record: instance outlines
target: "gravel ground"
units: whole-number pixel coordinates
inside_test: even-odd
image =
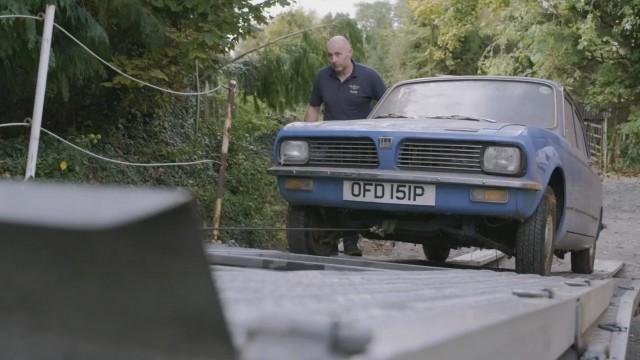
[[[630,177],[607,177],[604,182],[604,221],[606,228],[602,231],[597,250],[597,258],[605,260],[617,260],[624,261],[624,267],[617,277],[640,279],[640,178]],[[388,241],[374,241],[362,240],[360,244],[366,257],[385,257],[403,259],[425,259],[420,246],[411,244]],[[451,251],[450,258],[476,250],[475,248],[464,248]],[[554,266],[558,268],[568,266],[569,262],[556,259]]]
[[[615,277],[640,279],[640,177],[609,177],[604,180],[604,222],[606,227],[602,232],[597,247],[597,258],[605,260],[618,260],[624,262],[624,267]],[[424,258],[421,246],[403,243],[397,243],[390,241],[370,241],[364,240],[360,243],[365,256],[416,260]],[[640,317],[636,317],[632,324],[629,346],[627,356],[627,360],[640,360]],[[569,256],[565,256],[565,260],[554,259],[554,269],[559,270],[569,269]],[[454,257],[475,250],[472,248],[454,250],[449,257]],[[513,259],[501,262],[502,267],[513,267]]]
[[[640,178],[618,177],[614,178],[607,178],[604,183],[604,222],[606,226],[598,243],[597,258],[612,259],[624,261],[624,267],[617,277],[640,279]],[[640,360],[640,317],[636,317],[633,321],[629,337],[629,345],[627,355],[627,360]]]

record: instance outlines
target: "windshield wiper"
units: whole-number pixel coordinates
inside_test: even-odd
[[[379,115],[374,117],[374,119],[385,118],[410,118],[410,116],[404,114],[396,113],[389,113],[387,114]]]
[[[462,120],[479,121],[483,121],[493,123],[497,123],[497,121],[493,119],[479,117],[466,115],[462,114],[453,114],[449,115],[433,115],[425,116],[425,117],[437,119],[449,119]]]

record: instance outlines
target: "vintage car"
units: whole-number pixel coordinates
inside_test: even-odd
[[[288,204],[288,244],[291,252],[329,256],[337,251],[338,228],[361,233],[368,238],[391,240],[422,244],[427,260],[444,261],[452,248],[471,246],[497,249],[515,258],[517,273],[549,274],[554,254],[561,257],[570,251],[572,272],[592,273],[597,241],[602,224],[602,188],[600,175],[590,156],[580,107],[563,87],[551,81],[531,78],[474,76],[446,76],[405,81],[391,87],[365,120],[288,123],[279,133],[276,140],[270,174],[277,176],[279,189]]]

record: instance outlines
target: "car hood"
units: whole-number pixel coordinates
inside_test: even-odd
[[[339,120],[316,122],[297,122],[286,125],[285,130],[292,131],[379,131],[410,132],[470,132],[472,133],[489,131],[490,132],[520,132],[524,130],[525,126],[498,122],[494,123],[483,121],[477,121],[450,119],[416,118],[407,119],[375,119],[353,120]]]

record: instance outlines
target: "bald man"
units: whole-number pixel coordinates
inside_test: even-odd
[[[318,121],[321,107],[324,104],[324,120],[344,120],[363,119],[367,117],[372,108],[372,102],[380,99],[386,90],[386,86],[378,73],[374,70],[352,60],[352,48],[350,42],[343,36],[335,36],[328,41],[326,47],[327,55],[330,65],[320,70],[316,76],[309,101],[309,105],[305,114],[304,121],[310,122]]]
[[[313,122],[318,120],[321,106],[324,105],[324,120],[350,120],[366,118],[372,109],[372,102],[380,99],[386,90],[384,82],[376,71],[352,60],[352,48],[350,42],[343,36],[335,36],[327,42],[327,55],[330,65],[320,70],[316,76],[309,101],[309,105],[305,114],[304,121]],[[362,256],[361,250],[357,246],[359,235],[351,233],[343,236],[344,253],[353,256]]]

